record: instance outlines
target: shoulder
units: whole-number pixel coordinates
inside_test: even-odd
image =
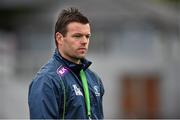
[[[64,93],[62,92],[64,89],[62,85],[61,85],[59,81],[61,79],[56,79],[56,77],[53,77],[53,76],[49,74],[41,73],[42,74],[38,74],[32,81],[29,86],[29,96],[30,102],[33,98],[38,99],[43,99],[48,97],[50,98],[54,96],[57,96],[58,97],[62,95]]]
[[[34,79],[35,81],[43,78],[44,79],[48,81],[51,80],[59,79],[57,72],[58,69],[61,65],[62,67],[62,65],[61,61],[58,61],[53,58],[51,58],[48,62],[47,64],[43,65],[37,73]]]
[[[90,76],[94,78],[94,79],[98,84],[100,87],[101,94],[104,95],[104,91],[105,93],[104,88],[104,87],[103,83],[101,79],[96,72],[93,71],[89,69],[87,69],[88,74],[90,74]]]
[[[53,89],[58,85],[56,84],[55,83],[53,77],[50,76],[46,74],[40,74],[36,75],[36,76],[32,81],[30,84],[30,90],[33,91],[42,91],[48,89]]]
[[[86,70],[88,74],[91,74],[89,75],[99,81],[101,81],[101,79],[98,74],[90,69],[88,69]]]
[[[57,65],[51,61],[49,62],[40,69],[35,76],[30,85],[30,89],[44,89],[49,88],[58,89],[60,86],[59,82],[60,78],[57,73],[58,65]]]
[[[87,69],[87,73],[98,83],[102,88],[103,86],[103,84],[101,79],[98,74],[90,69]]]

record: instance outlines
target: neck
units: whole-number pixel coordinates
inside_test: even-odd
[[[71,59],[73,58],[69,59],[65,58],[68,60],[74,63],[78,64],[82,63],[80,61],[80,59]]]
[[[76,64],[80,64],[81,63],[80,59],[76,58],[73,58],[66,55],[60,52],[60,49],[59,52],[63,58],[67,59],[67,60]]]

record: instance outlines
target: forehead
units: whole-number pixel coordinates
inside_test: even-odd
[[[76,33],[89,34],[90,34],[90,27],[89,23],[85,24],[80,23],[76,22],[72,22],[68,24],[67,27],[67,32]]]

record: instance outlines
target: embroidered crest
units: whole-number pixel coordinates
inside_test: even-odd
[[[98,86],[94,86],[95,95],[98,96],[100,96],[100,90]]]

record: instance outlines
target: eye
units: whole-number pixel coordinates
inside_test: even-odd
[[[86,35],[86,38],[89,39],[90,37],[90,35]]]
[[[73,37],[80,38],[81,36],[81,35],[77,35]]]
[[[82,35],[78,34],[73,35],[74,38],[78,38],[77,39],[82,37]]]

